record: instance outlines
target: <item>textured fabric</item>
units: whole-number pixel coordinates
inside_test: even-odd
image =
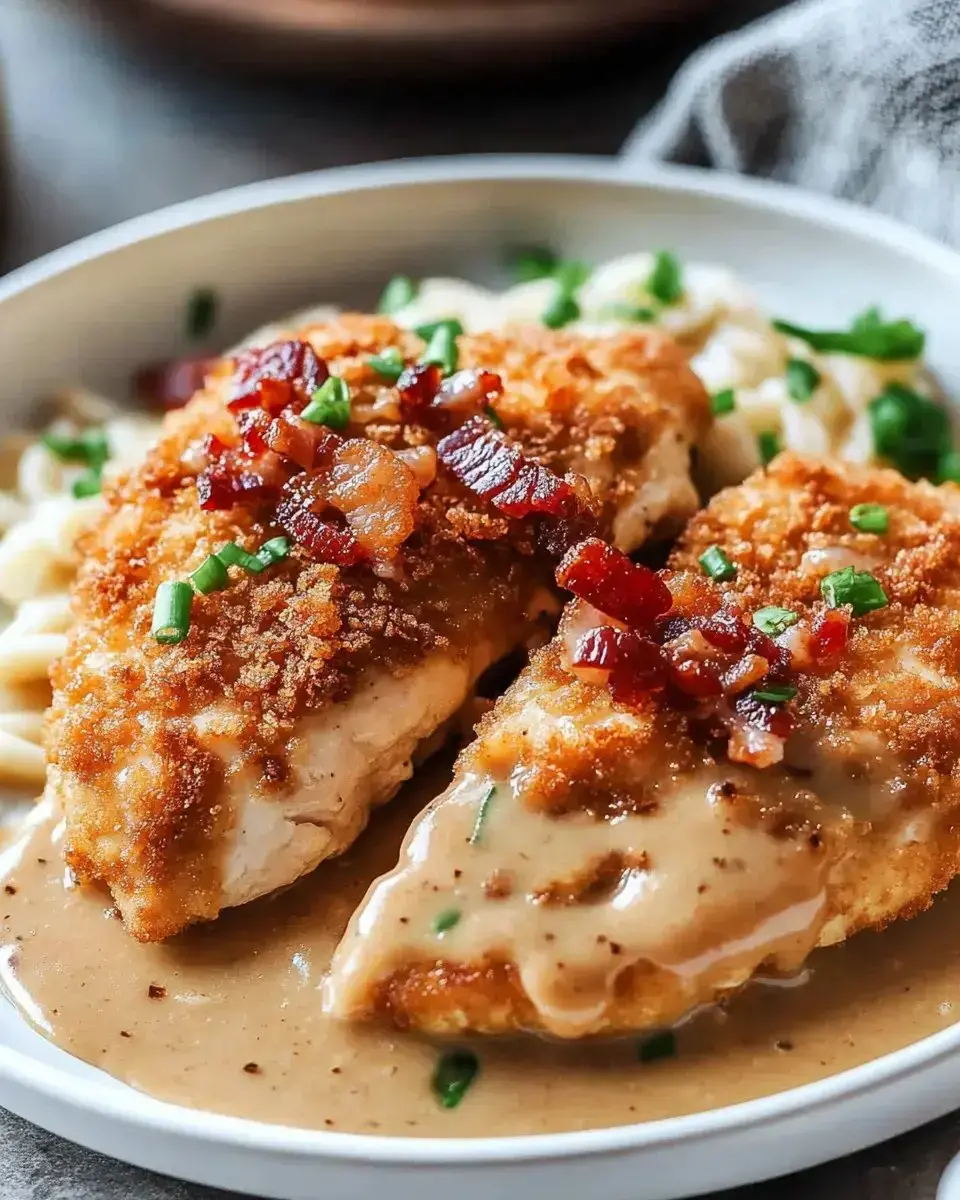
[[[960,244],[960,4],[955,0],[806,0],[708,45],[693,56],[676,77],[663,104],[632,135],[623,151],[627,157],[658,158],[766,177],[867,204],[905,220],[949,242]]]

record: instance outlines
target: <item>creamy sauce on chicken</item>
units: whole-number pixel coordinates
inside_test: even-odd
[[[0,899],[0,979],[36,1027],[63,1049],[162,1099],[229,1114],[311,1128],[408,1136],[514,1135],[625,1124],[707,1109],[783,1090],[852,1067],[952,1024],[960,983],[960,947],[954,937],[960,894],[947,895],[927,914],[876,935],[868,932],[839,947],[813,953],[802,975],[754,984],[726,1006],[701,1013],[678,1030],[676,1056],[641,1062],[634,1038],[564,1045],[537,1038],[457,1040],[457,1046],[472,1045],[480,1060],[480,1076],[457,1109],[442,1109],[431,1093],[430,1078],[444,1046],[408,1032],[344,1023],[321,1013],[320,989],[334,946],[372,879],[395,864],[401,837],[424,800],[442,789],[444,768],[436,763],[387,809],[376,815],[372,827],[346,855],[330,862],[280,896],[255,902],[163,944],[142,945],[125,934],[104,891],[66,886],[55,822],[48,818],[4,855]]]

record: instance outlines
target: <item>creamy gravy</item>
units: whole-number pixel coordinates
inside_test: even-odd
[[[755,984],[724,1009],[703,1013],[678,1031],[678,1056],[641,1064],[632,1039],[563,1047],[540,1039],[472,1042],[482,1064],[479,1079],[456,1110],[442,1110],[431,1095],[430,1078],[441,1048],[425,1039],[388,1029],[350,1027],[320,1013],[320,984],[337,939],[374,876],[395,864],[400,840],[420,804],[446,783],[442,764],[434,764],[375,820],[355,848],[277,898],[261,900],[162,945],[141,945],[125,934],[104,892],[66,885],[53,822],[48,820],[5,854],[0,894],[0,971],[7,993],[39,1030],[67,1051],[160,1098],[213,1111],[305,1127],[410,1136],[521,1134],[608,1126],[683,1114],[772,1093],[849,1068],[946,1027],[960,1014],[960,892],[946,895],[928,914],[879,934],[864,933],[844,946],[813,953],[806,974],[788,983]]]

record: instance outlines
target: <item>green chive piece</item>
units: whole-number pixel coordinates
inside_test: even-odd
[[[257,560],[267,567],[273,565],[289,556],[292,547],[289,538],[281,536],[266,541],[258,550],[255,556]]]
[[[158,643],[165,645],[181,643],[187,636],[189,631],[193,591],[188,583],[182,581],[162,582],[157,589],[151,629],[151,634]]]
[[[591,268],[579,260],[562,260],[556,264],[552,274],[557,281],[562,291],[570,296],[575,292],[587,281],[591,273]]]
[[[405,368],[404,359],[398,347],[388,347],[380,354],[367,359],[367,365],[386,381],[390,383],[396,383]]]
[[[882,505],[873,503],[860,503],[850,509],[849,518],[851,525],[860,532],[879,534],[888,532],[889,522],[888,510]]]
[[[757,440],[758,452],[763,465],[767,465],[781,452],[781,445],[779,435],[772,431],[764,431],[758,435]]]
[[[637,1053],[640,1062],[647,1063],[661,1059],[676,1056],[677,1051],[676,1038],[673,1032],[667,1031],[644,1040],[639,1044]]]
[[[548,247],[529,246],[520,249],[511,254],[510,270],[517,282],[523,283],[550,277],[553,275],[558,263],[558,256]]]
[[[799,617],[796,612],[777,606],[767,606],[756,611],[753,616],[753,624],[763,632],[771,636],[779,635],[798,622]]]
[[[797,688],[792,685],[771,684],[764,688],[753,692],[753,697],[758,700],[774,703],[784,703],[794,698],[797,694]]]
[[[207,286],[195,289],[188,302],[185,321],[187,336],[193,340],[203,340],[211,334],[216,324],[219,304],[218,297],[215,291]]]
[[[102,489],[102,474],[100,468],[91,468],[73,482],[71,486],[71,492],[74,498],[82,499],[101,494]]]
[[[377,310],[380,314],[389,315],[395,314],[412,302],[416,297],[418,290],[417,286],[409,276],[399,275],[392,278],[386,286],[379,300]]]
[[[476,845],[480,843],[485,825],[488,818],[489,810],[497,790],[495,785],[490,785],[481,802],[474,827],[468,840],[469,844]]]
[[[429,340],[425,351],[420,360],[423,364],[436,364],[442,368],[444,375],[448,376],[456,371],[459,357],[455,331],[452,324],[444,322],[439,324]]]
[[[300,414],[302,419],[337,430],[344,430],[350,422],[350,393],[349,388],[344,379],[331,375],[312,395],[310,401]]]
[[[439,1061],[432,1077],[432,1089],[441,1106],[447,1109],[452,1109],[458,1106],[475,1080],[479,1070],[479,1061],[472,1051],[461,1050],[444,1054]]]
[[[888,460],[903,474],[912,479],[939,477],[943,460],[953,450],[949,416],[939,405],[902,384],[892,383],[869,402],[868,413],[875,452]]]
[[[502,430],[505,428],[504,423],[495,410],[490,404],[484,407],[484,414],[498,430]]]
[[[780,332],[804,341],[816,351],[827,353],[842,353],[885,361],[909,360],[919,358],[924,350],[925,334],[907,318],[885,323],[878,308],[873,307],[855,318],[848,331],[811,330],[782,320],[774,320],[773,325]]]
[[[558,288],[556,295],[541,316],[542,323],[551,329],[558,330],[575,321],[581,316],[580,306],[574,297],[562,288]]]
[[[647,306],[635,306],[625,303],[613,303],[602,308],[599,315],[601,316],[633,323],[651,323],[657,320],[657,313],[654,308]]]
[[[669,251],[659,251],[655,256],[653,268],[645,284],[645,290],[666,306],[678,301],[683,296],[683,273],[681,265],[676,255]]]
[[[95,427],[83,430],[77,435],[66,435],[50,430],[43,434],[41,440],[47,450],[62,461],[80,462],[94,469],[100,468],[110,458],[110,448],[104,431],[100,428]]]
[[[733,580],[737,574],[737,568],[720,546],[713,544],[705,550],[698,560],[705,574],[718,583]]]
[[[734,411],[736,406],[734,389],[728,388],[713,394],[710,399],[710,405],[712,413],[717,416],[729,414]]]
[[[266,569],[267,564],[255,555],[248,552],[234,542],[230,542],[217,552],[217,558],[226,566],[238,566],[249,573],[258,574]]]
[[[459,923],[462,914],[459,909],[452,908],[443,911],[436,916],[433,922],[433,926],[434,932],[440,935],[455,927]]]
[[[194,588],[199,594],[204,595],[223,590],[229,586],[230,580],[226,565],[217,555],[209,555],[193,573],[188,577]]]
[[[941,456],[936,475],[936,481],[940,483],[949,482],[960,483],[960,452],[954,451],[949,451]]]
[[[456,318],[444,318],[415,327],[414,332],[424,340],[428,342],[432,339],[439,329],[447,327],[455,338],[461,336],[466,332],[460,320]]]
[[[786,380],[788,393],[791,399],[798,403],[806,403],[811,399],[821,381],[821,374],[809,361],[792,358],[786,364]]]
[[[858,571],[852,566],[831,573],[821,580],[820,588],[822,596],[830,608],[837,608],[847,604],[851,605],[855,616],[862,616],[869,612],[885,607],[888,603],[888,598],[878,580],[868,572]]]

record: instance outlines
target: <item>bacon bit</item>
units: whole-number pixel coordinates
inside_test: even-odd
[[[499,375],[490,371],[479,369],[465,369],[457,372],[443,380],[431,403],[433,407],[458,416],[475,416],[482,412],[486,406],[501,395],[503,391],[503,381]]]
[[[821,664],[831,661],[843,653],[849,640],[850,624],[850,613],[845,609],[830,609],[823,612],[815,619],[810,644],[810,650],[814,659]]]
[[[604,613],[631,626],[645,628],[652,627],[656,619],[669,610],[673,599],[664,582],[654,571],[634,563],[624,554],[594,537],[577,545],[565,556],[556,573],[557,582]]]
[[[761,769],[775,765],[783,760],[785,749],[785,742],[783,738],[770,732],[759,729],[744,723],[734,722],[730,729],[730,735],[727,746],[727,755],[731,761],[743,763]]]
[[[439,365],[431,364],[415,364],[404,369],[397,382],[396,387],[404,414],[409,418],[415,417],[431,406],[440,389],[443,379],[443,374]]]
[[[143,402],[168,411],[183,407],[204,384],[205,377],[219,360],[208,358],[184,358],[149,365],[142,368],[135,374],[133,382],[135,396]]]
[[[249,408],[263,407],[270,415],[276,415],[289,405],[298,409],[305,406],[313,392],[325,381],[329,374],[327,367],[308,343],[298,340],[288,340],[274,343],[266,347],[247,350],[238,355],[235,361],[231,398],[228,403],[230,410],[236,412]]]
[[[350,531],[332,524],[311,510],[294,497],[286,497],[280,504],[277,511],[277,521],[287,534],[312,557],[322,562],[343,566],[353,565],[363,558],[361,547]]]
[[[767,675],[770,665],[767,659],[758,655],[748,653],[736,662],[723,676],[723,690],[728,693],[737,694],[758,683]]]
[[[269,423],[265,437],[266,445],[275,452],[304,470],[311,470],[318,464],[324,451],[343,440],[328,428],[303,420],[291,409],[286,409]]]
[[[618,630],[617,634],[616,651],[616,663],[610,675],[609,686],[614,699],[621,703],[637,707],[650,692],[661,690],[668,684],[668,668],[659,645],[647,638],[631,630]]]
[[[723,693],[723,685],[717,672],[705,663],[696,661],[691,659],[670,665],[670,682],[681,692],[697,699],[704,699],[717,696]]]
[[[743,722],[752,727],[769,732],[782,739],[788,737],[792,729],[792,717],[785,708],[760,700],[752,692],[737,696],[733,708]]]
[[[261,455],[271,448],[268,444],[266,437],[271,421],[267,413],[260,409],[249,409],[237,415],[237,424],[244,447],[251,456]]]
[[[397,450],[397,457],[407,465],[413,473],[419,487],[422,491],[433,483],[437,474],[437,456],[434,447],[427,445]]]
[[[577,641],[571,657],[571,670],[581,682],[603,686],[608,682],[611,671],[616,663],[617,632],[612,626],[600,626],[583,633]]]

